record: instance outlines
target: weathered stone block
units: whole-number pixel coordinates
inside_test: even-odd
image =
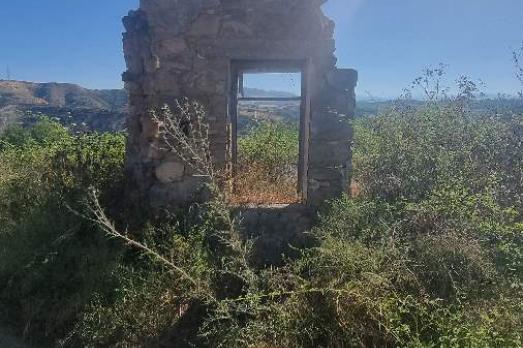
[[[312,122],[311,127],[311,139],[314,141],[348,141],[352,140],[353,132],[353,127],[351,118],[339,113],[337,110],[325,110],[320,114],[314,115],[319,122]]]
[[[172,57],[176,57],[189,52],[189,48],[188,47],[185,39],[181,37],[166,37],[161,40],[158,44],[156,51],[160,54]]]
[[[188,35],[192,36],[201,37],[216,37],[218,34],[220,28],[220,24],[221,20],[219,16],[215,15],[204,14],[200,16],[194,21],[188,34]]]
[[[345,172],[346,167],[342,166],[336,167],[321,167],[311,166],[309,169],[309,178],[313,179],[319,182],[323,182],[327,183],[331,182],[335,183],[344,181],[346,177],[346,170]]]
[[[178,162],[164,162],[157,167],[155,171],[156,177],[161,183],[166,184],[171,183],[177,181],[181,181],[184,175],[185,169],[185,164]]]
[[[249,37],[253,35],[251,27],[244,23],[238,21],[230,20],[226,20],[222,25],[221,32],[220,32],[223,37]]]
[[[309,160],[311,167],[321,167],[344,166],[351,160],[351,142],[347,140],[343,141],[335,141],[327,142],[315,141],[311,142]]]
[[[160,125],[153,119],[149,118],[144,118],[142,119],[141,120],[142,132],[142,136],[147,139],[154,139],[158,138],[160,129]]]

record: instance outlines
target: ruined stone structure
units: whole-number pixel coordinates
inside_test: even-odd
[[[155,207],[191,201],[202,179],[192,175],[191,171],[172,153],[159,150],[158,143],[159,128],[150,115],[150,109],[172,104],[179,98],[186,97],[199,101],[207,109],[213,158],[218,166],[234,165],[236,146],[236,124],[238,81],[242,74],[248,72],[302,72],[302,86],[300,152],[300,190],[307,205],[314,206],[347,190],[350,181],[352,128],[350,122],[355,106],[354,90],[358,74],[353,70],[336,68],[335,43],[333,37],[334,23],[323,15],[321,6],[326,0],[141,0],[140,8],[125,18],[124,50],[128,70],[124,74],[125,85],[130,97],[130,115],[128,121],[129,139],[127,153],[127,168],[137,194]]]

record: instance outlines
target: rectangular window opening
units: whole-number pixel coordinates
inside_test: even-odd
[[[233,70],[232,107],[234,116],[231,121],[233,122],[233,185],[230,199],[233,204],[291,204],[303,202],[304,161],[306,157],[303,142],[304,123],[303,73],[301,66],[285,71],[278,68],[276,72],[270,70],[270,65],[265,66],[263,70],[256,67],[243,68],[240,66]]]

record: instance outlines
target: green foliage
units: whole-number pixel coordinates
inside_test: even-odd
[[[374,117],[358,120],[356,124],[356,141],[354,158],[355,178],[362,192],[357,198],[345,198],[333,202],[314,232],[320,239],[320,247],[309,250],[292,265],[295,284],[291,285],[290,296],[278,313],[285,341],[300,347],[328,346],[403,347],[490,347],[494,346],[519,347],[523,346],[521,289],[523,277],[521,253],[523,249],[522,170],[522,115],[479,115],[468,110],[467,102],[474,88],[463,79],[464,95],[454,100],[438,101],[439,97],[431,93],[430,80],[425,81],[431,102],[419,107],[398,105]]]
[[[231,202],[266,203],[276,202],[283,203],[297,202],[299,142],[299,132],[296,124],[279,121],[263,121],[253,128],[238,140],[238,163],[234,185],[235,189],[231,198]]]
[[[523,292],[522,115],[479,115],[466,109],[466,98],[436,102],[436,96],[426,105],[414,108],[400,105],[379,115],[356,122],[355,177],[362,190],[361,196],[336,199],[320,215],[320,223],[310,232],[317,240],[316,247],[301,252],[301,256],[280,268],[256,269],[249,263],[251,241],[241,239],[239,222],[233,221],[228,207],[218,199],[161,216],[139,218],[122,203],[124,137],[120,135],[86,135],[73,138],[53,123],[27,130],[9,130],[3,140],[0,152],[0,315],[39,344],[94,347],[106,346],[301,347],[523,347]],[[297,129],[270,122],[239,141],[246,160],[275,167],[298,156]],[[82,201],[89,186],[99,189],[101,204],[129,238],[148,247],[153,253],[142,253],[105,236],[98,225],[70,210],[86,213]],[[182,277],[154,254],[187,273],[192,282]],[[468,93],[474,89],[462,79]]]
[[[218,311],[204,328],[212,342],[211,346],[326,347],[352,346],[375,347],[493,347],[522,347],[523,303],[520,296],[522,275],[512,267],[520,261],[518,254],[499,256],[507,243],[521,250],[522,243],[513,238],[523,234],[518,214],[514,210],[501,207],[493,202],[492,197],[471,194],[464,190],[450,188],[435,193],[420,203],[393,204],[376,200],[343,198],[334,202],[313,232],[321,241],[318,247],[304,251],[302,257],[282,269],[259,272],[255,283],[249,283],[248,293],[233,302],[221,303]]]
[[[289,322],[300,338],[312,331],[311,343],[297,346],[314,346],[318,344],[329,346],[407,346],[418,347],[441,346],[519,347],[522,343],[521,325],[523,321],[520,311],[523,304],[519,295],[522,274],[515,275],[512,265],[519,262],[519,255],[513,255],[513,260],[499,259],[498,247],[502,249],[506,243],[513,243],[514,234],[521,236],[523,232],[514,212],[491,204],[492,198],[463,193],[457,198],[455,191],[436,192],[421,203],[398,204],[345,198],[335,203],[318,228],[322,239],[321,247],[310,250],[295,265],[297,274],[304,275],[309,288],[334,289],[328,296],[315,296],[309,299],[296,296],[288,310],[295,310],[298,320]],[[464,202],[458,206],[456,200]]]
[[[106,204],[116,203],[109,197],[109,192],[116,190],[122,185],[124,137],[120,135],[87,135],[79,137],[71,137],[66,130],[56,123],[44,119],[27,130],[9,129],[2,138],[3,147],[0,154],[0,306],[3,318],[10,318],[8,324],[25,329],[25,334],[35,338],[35,343],[40,344],[48,338],[64,337],[82,309],[88,303],[94,290],[100,288],[110,288],[115,287],[118,279],[112,276],[114,261],[121,248],[107,241],[94,224],[75,215],[72,210],[82,211],[82,203],[87,185],[106,190]]]
[[[40,145],[47,144],[51,144],[65,140],[70,138],[68,131],[58,123],[47,118],[43,117],[34,125],[28,129],[16,125],[7,128],[5,132],[0,137],[0,148],[10,146],[26,146],[30,144]]]
[[[467,187],[474,192],[481,192],[487,187],[507,206],[514,205],[522,207],[523,197],[522,181],[523,153],[521,134],[523,123],[523,115],[512,115],[508,117],[492,117],[469,113],[461,104],[451,103],[446,105],[442,104],[431,104],[417,108],[393,108],[376,117],[360,120],[356,124],[356,151],[354,160],[355,178],[362,186],[367,195],[392,202],[405,200],[414,202],[422,200],[429,194],[440,187],[451,184]]]
[[[258,125],[245,136],[240,138],[238,143],[241,160],[250,163],[255,162],[265,164],[267,167],[272,168],[295,163],[298,157],[299,147],[299,133],[296,125],[275,121],[273,122],[265,122]]]

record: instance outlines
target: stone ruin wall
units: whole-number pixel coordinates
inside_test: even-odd
[[[228,113],[231,67],[232,60],[303,60],[309,62],[310,125],[307,182],[307,204],[316,205],[347,190],[350,176],[352,127],[349,121],[353,115],[355,104],[354,90],[358,74],[353,70],[336,68],[334,29],[334,23],[325,17],[321,9],[324,0],[142,0],[139,9],[125,17],[124,49],[127,69],[123,77],[130,99],[130,114],[127,127],[129,135],[126,164],[134,197],[156,207],[190,202],[201,181],[174,154],[159,150],[159,127],[150,116],[150,110],[165,105],[172,105],[177,99],[185,97],[199,101],[207,110],[213,158],[218,166],[226,166],[231,160],[231,121]]]

